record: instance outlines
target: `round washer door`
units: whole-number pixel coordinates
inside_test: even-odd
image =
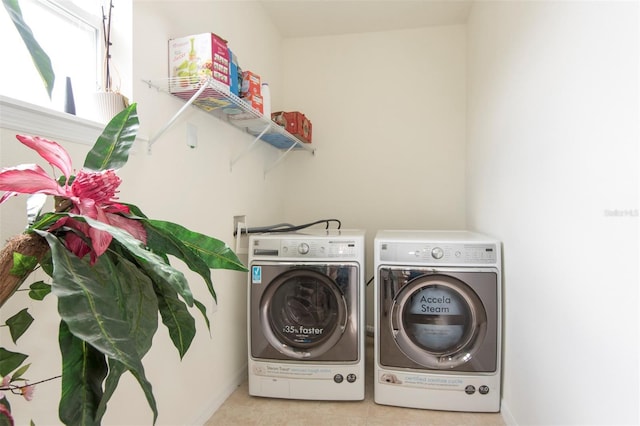
[[[469,361],[477,351],[482,343],[487,331],[487,314],[481,301],[471,287],[456,278],[445,275],[422,275],[410,281],[396,296],[393,302],[390,319],[393,333],[397,344],[404,354],[420,365],[434,369],[449,369],[457,367]]]
[[[260,318],[264,334],[271,345],[288,356],[300,359],[317,357],[328,351],[339,341],[347,326],[348,316],[347,304],[344,295],[335,282],[328,276],[313,270],[300,268],[290,270],[281,274],[271,281],[262,296],[260,304]]]

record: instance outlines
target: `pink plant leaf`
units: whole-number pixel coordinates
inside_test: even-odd
[[[52,232],[66,225],[67,221],[71,220],[69,217],[65,216],[59,219],[52,225],[48,228],[48,232]]]
[[[111,225],[118,227],[126,231],[130,234],[135,238],[141,241],[146,244],[147,235],[146,231],[144,227],[139,221],[131,219],[115,214],[106,213],[108,220]]]
[[[69,251],[70,251],[79,258],[83,258],[87,253],[91,252],[91,249],[85,241],[78,233],[87,236],[89,231],[89,225],[83,222],[67,217],[65,217],[56,222],[49,230],[50,231],[59,227],[63,226],[63,225],[75,230],[77,232],[69,232],[65,233],[65,243]]]
[[[19,166],[8,168],[0,169],[0,190],[23,194],[29,194],[42,193],[50,195],[55,195],[66,196],[66,191],[39,166],[34,164],[24,164]],[[9,198],[3,195],[2,202]]]
[[[93,199],[87,198],[74,198],[74,207],[71,211],[71,213],[75,213],[87,216],[93,219],[98,219],[98,210],[100,210]]]
[[[68,179],[72,172],[72,164],[71,159],[67,151],[60,145],[56,142],[37,136],[34,137],[22,135],[16,135],[17,139],[25,145],[34,150],[50,164],[61,170]]]
[[[85,242],[82,238],[73,232],[69,232],[65,234],[65,243],[68,250],[79,258],[83,258],[87,253],[90,253],[91,249]]]
[[[96,229],[92,227],[88,227],[88,236],[90,237],[93,250],[91,254],[92,259],[91,261],[92,265],[107,249],[111,242],[112,238],[111,234],[108,232]],[[90,199],[80,199],[76,206],[80,214],[97,220],[104,223],[109,223],[107,218],[103,210],[95,204],[94,200]]]
[[[89,238],[90,226],[86,223],[67,216],[64,216],[58,220],[51,226],[47,229],[50,233],[65,226],[74,230],[70,232],[66,232],[64,238],[67,249],[79,258],[83,258],[86,254],[91,252],[91,248],[80,235]],[[78,208],[73,208],[72,212],[78,213]]]
[[[5,194],[1,197],[0,198],[0,204],[1,204],[11,197],[14,196],[19,195],[19,193],[12,191],[7,191],[9,192],[5,192]]]
[[[103,210],[108,213],[115,213],[130,214],[131,212],[130,208],[126,205],[114,202],[107,205],[103,206]]]
[[[113,237],[109,232],[90,227],[89,232],[94,252],[96,257],[101,256],[108,248],[111,242]],[[96,219],[101,222],[109,224],[109,222],[105,214],[101,208],[97,208],[96,211],[97,215]],[[92,256],[92,263],[95,263],[95,258],[94,260]]]

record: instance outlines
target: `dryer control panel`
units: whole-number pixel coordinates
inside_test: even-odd
[[[432,242],[390,242],[380,241],[380,260],[392,262],[419,262],[425,264],[496,264],[498,257],[498,249],[497,244],[472,243]]]
[[[276,257],[299,258],[355,258],[359,256],[357,240],[341,239],[315,239],[311,238],[307,239],[294,238],[272,239],[263,239],[255,238],[251,248],[253,256]]]

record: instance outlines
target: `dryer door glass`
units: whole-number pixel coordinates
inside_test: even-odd
[[[418,346],[432,353],[445,353],[457,350],[466,343],[472,331],[472,315],[471,310],[463,298],[457,291],[445,286],[434,284],[422,287],[410,295],[407,301],[407,306],[403,310],[402,321],[405,326],[409,339]]]
[[[483,304],[475,292],[463,282],[450,276],[437,274],[419,276],[411,281],[397,294],[392,307],[391,324],[396,336],[396,342],[404,353],[418,364],[432,368],[445,369],[454,368],[469,361],[482,343],[487,330],[487,317]]]
[[[339,340],[346,327],[347,319],[347,305],[343,294],[335,282],[328,276],[310,269],[295,269],[282,274],[273,281],[263,295],[261,306],[263,325],[268,324],[267,338],[273,346],[287,351],[290,355],[302,358],[317,356],[327,351]]]

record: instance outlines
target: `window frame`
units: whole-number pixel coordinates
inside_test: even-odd
[[[55,106],[43,106],[11,96],[0,94],[0,133],[14,132],[40,136],[60,141],[64,141],[89,145],[93,144],[104,128],[104,124],[91,119],[62,112]],[[91,14],[70,0],[34,0],[43,6],[50,8],[58,13],[72,17],[96,30],[96,65],[96,90],[102,82],[102,63],[104,55],[104,45],[101,41],[102,13]],[[56,76],[56,84],[62,84],[60,76]]]
[[[0,95],[0,131],[4,133],[14,131],[22,134],[35,135],[62,142],[62,141],[92,145],[99,136],[104,128],[104,124],[70,114],[5,96]]]

